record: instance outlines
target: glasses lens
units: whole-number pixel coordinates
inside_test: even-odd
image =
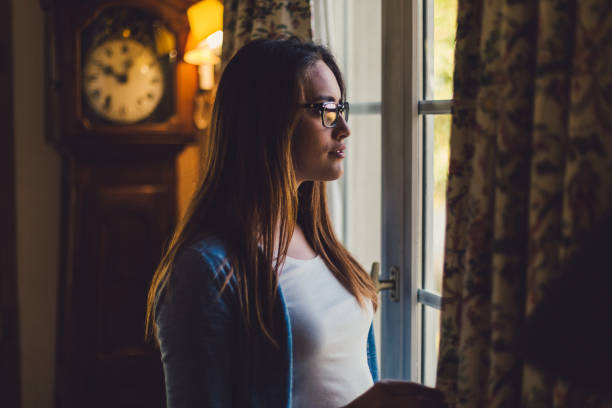
[[[323,110],[323,121],[325,126],[328,127],[332,127],[336,124],[337,116],[337,105],[334,103],[329,103],[324,105]]]
[[[341,115],[345,121],[348,121],[349,109],[349,103],[345,102],[339,105],[335,103],[329,102],[331,103],[325,103],[322,107],[323,123],[325,127],[333,127],[337,124],[338,115]]]
[[[344,102],[343,105],[343,111],[342,115],[344,120],[347,122],[348,122],[349,112],[349,102]]]

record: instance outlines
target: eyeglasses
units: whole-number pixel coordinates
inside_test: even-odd
[[[301,106],[305,108],[317,109],[320,113],[321,117],[322,125],[327,128],[332,128],[337,125],[338,117],[339,115],[343,117],[344,121],[348,121],[349,111],[349,102],[345,101],[340,103],[330,101],[326,102],[305,104]]]

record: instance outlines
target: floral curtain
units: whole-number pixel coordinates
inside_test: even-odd
[[[222,54],[222,63],[224,67],[238,49],[251,40],[262,38],[285,38],[296,36],[304,40],[312,40],[311,11],[310,0],[284,0],[279,1],[269,0],[224,0],[224,7],[223,30],[224,34]]]
[[[560,273],[562,267],[576,249],[579,235],[593,227],[612,204],[612,2],[608,0],[459,0],[455,64],[449,181],[447,197],[447,224],[437,388],[445,392],[450,407],[533,407],[603,406],[604,402],[524,363],[521,351],[521,333],[524,323]]]

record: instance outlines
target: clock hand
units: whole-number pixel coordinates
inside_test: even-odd
[[[127,73],[119,74],[114,71],[113,67],[109,65],[105,65],[98,61],[93,61],[93,64],[98,66],[102,70],[104,75],[109,76],[114,76],[118,83],[123,83],[127,82]]]
[[[117,81],[117,82],[122,83],[122,84],[127,82],[127,72],[123,72],[125,73],[119,74],[115,73],[115,77]]]
[[[102,70],[104,75],[111,76],[116,76],[116,75],[111,65],[104,65],[104,64],[94,59],[93,64],[97,66]]]
[[[123,83],[127,82],[128,74],[128,73],[130,69],[133,65],[133,58],[129,58],[124,61],[124,73],[120,74],[116,74],[115,76],[118,82]]]

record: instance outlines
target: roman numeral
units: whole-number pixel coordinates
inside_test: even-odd
[[[110,95],[107,95],[105,98],[103,108],[106,112],[107,111],[109,110],[111,106],[111,102],[112,98]]]

